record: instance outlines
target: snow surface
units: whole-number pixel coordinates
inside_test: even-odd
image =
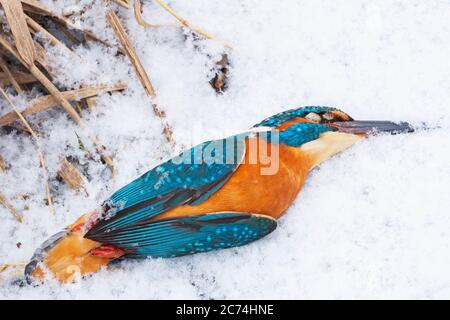
[[[450,2],[430,0],[381,1],[349,0],[287,0],[283,1],[229,0],[172,0],[169,4],[191,22],[231,44],[232,75],[228,92],[217,96],[208,83],[208,53],[217,58],[224,46],[212,41],[200,41],[201,50],[194,49],[192,39],[177,28],[144,29],[136,24],[131,11],[120,11],[144,65],[157,91],[159,104],[167,112],[167,120],[174,130],[178,150],[172,150],[164,142],[161,123],[152,113],[149,101],[126,58],[112,58],[114,52],[95,45],[77,50],[86,60],[80,61],[62,56],[52,62],[72,71],[57,80],[74,88],[83,81],[112,83],[121,78],[130,86],[123,94],[103,95],[94,113],[83,112],[83,116],[113,156],[117,167],[117,179],[113,184],[108,171],[101,163],[85,160],[74,132],[83,133],[58,109],[29,118],[34,126],[43,132],[42,141],[56,202],[57,216],[51,216],[43,201],[45,194],[34,145],[27,136],[1,135],[0,152],[12,168],[0,176],[0,189],[24,215],[25,223],[19,225],[4,208],[0,206],[0,263],[28,260],[37,246],[83,213],[91,210],[116,189],[183,148],[207,139],[223,137],[243,130],[277,112],[302,105],[326,105],[339,107],[358,119],[406,120],[416,124],[440,125],[438,129],[406,135],[377,137],[360,143],[314,170],[297,200],[280,222],[277,230],[264,239],[245,247],[169,260],[154,259],[127,262],[115,270],[104,270],[75,284],[63,285],[50,281],[39,287],[20,287],[8,281],[0,282],[0,298],[12,299],[21,298],[75,299],[86,298],[191,299],[206,298],[450,298],[450,161]],[[87,185],[89,196],[75,193],[55,180],[58,163],[63,155],[73,155],[89,163],[87,170],[91,179]],[[102,1],[96,1],[77,22],[115,43],[114,36],[106,26]],[[144,17],[153,22],[172,23],[171,17],[149,1],[144,1]],[[59,1],[45,0],[46,4],[58,11],[64,4],[80,8],[93,1]],[[1,101],[0,115],[11,110]],[[24,107],[24,97],[16,97],[17,103]],[[29,195],[25,202],[19,198],[21,194]]]

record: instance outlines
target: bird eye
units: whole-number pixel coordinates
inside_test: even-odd
[[[319,123],[320,123],[322,119],[320,115],[316,113],[311,112],[309,113],[305,116],[305,120],[306,119]]]

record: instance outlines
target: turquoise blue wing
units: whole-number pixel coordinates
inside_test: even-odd
[[[263,237],[273,231],[277,225],[277,221],[268,216],[245,213],[229,212],[221,212],[188,217],[173,218],[150,222],[140,222],[134,225],[123,228],[92,235],[88,238],[96,241],[117,246],[129,252],[126,257],[132,258],[159,257],[167,258],[245,245]]]
[[[87,233],[86,237],[111,229],[117,229],[132,225],[140,221],[150,219],[177,206],[189,204],[198,204],[207,199],[228,180],[241,163],[245,155],[245,139],[250,133],[245,133],[224,139],[205,142],[154,168],[113,194],[105,203],[106,212],[100,221]]]

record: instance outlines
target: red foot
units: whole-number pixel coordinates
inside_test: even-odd
[[[126,253],[125,251],[121,249],[111,245],[101,245],[101,246],[91,250],[91,255],[104,258],[112,258],[110,259],[118,258],[122,256]]]

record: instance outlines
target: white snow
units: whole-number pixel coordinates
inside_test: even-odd
[[[41,138],[55,197],[57,214],[52,217],[44,204],[45,194],[34,144],[24,135],[1,135],[0,152],[11,166],[6,174],[0,174],[0,189],[24,215],[25,223],[19,224],[4,207],[0,207],[0,262],[26,261],[43,241],[83,213],[93,209],[115,190],[181,149],[207,139],[223,137],[243,130],[276,112],[305,105],[327,105],[341,108],[357,119],[403,120],[418,124],[439,125],[438,129],[405,135],[370,138],[326,162],[313,172],[295,203],[281,220],[276,231],[264,239],[245,247],[169,260],[153,259],[129,262],[116,269],[102,271],[75,284],[63,285],[50,281],[39,287],[20,287],[7,281],[0,282],[0,298],[13,299],[24,298],[74,299],[89,298],[187,299],[230,298],[450,298],[450,164],[450,24],[450,2],[434,0],[370,1],[366,0],[303,0],[267,1],[171,0],[170,5],[191,22],[232,45],[232,75],[228,92],[217,96],[208,83],[208,53],[217,56],[224,47],[212,41],[200,41],[201,51],[194,49],[191,37],[185,38],[180,28],[145,29],[136,24],[131,11],[120,10],[145,68],[149,73],[157,92],[159,105],[166,111],[168,123],[173,127],[178,150],[170,150],[161,134],[162,126],[152,113],[150,102],[126,58],[113,58],[114,51],[96,45],[76,50],[88,59],[80,62],[61,56],[53,62],[70,71],[57,80],[71,87],[78,87],[82,81],[113,83],[121,78],[130,86],[123,94],[103,95],[93,113],[84,112],[83,117],[112,155],[117,166],[117,180],[112,182],[109,172],[101,163],[85,160],[74,132],[83,133],[60,109],[29,117],[34,126],[43,133]],[[88,196],[75,193],[55,180],[59,160],[66,155],[74,155],[89,163]],[[105,26],[103,1],[95,1],[78,22],[115,43],[114,34]],[[144,1],[144,17],[155,23],[173,23],[171,17],[150,1]],[[76,9],[92,2],[71,0],[63,3]],[[50,7],[60,11],[63,1],[45,0]],[[0,114],[11,111],[2,100]],[[24,96],[14,99],[24,108]],[[20,197],[23,193],[30,196],[24,202]]]

